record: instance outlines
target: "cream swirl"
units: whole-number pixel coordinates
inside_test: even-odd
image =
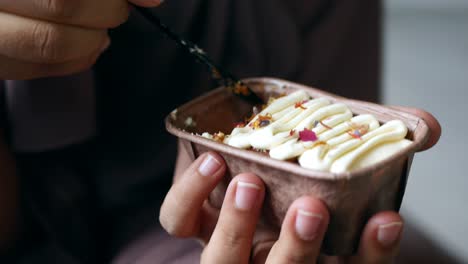
[[[226,144],[241,148],[254,148],[260,150],[269,150],[270,157],[281,160],[288,160],[297,158],[300,165],[306,168],[329,171],[336,173],[348,171],[374,164],[389,157],[408,145],[412,142],[406,139],[407,128],[401,120],[393,120],[381,125],[375,117],[369,114],[365,114],[354,116],[346,105],[339,103],[333,103],[323,98],[310,99],[309,95],[302,89],[286,96],[276,99],[258,114],[244,127],[235,128],[224,140]],[[313,137],[306,139],[301,136],[304,130]]]

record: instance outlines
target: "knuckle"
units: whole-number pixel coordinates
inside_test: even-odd
[[[177,237],[189,237],[194,236],[197,232],[195,223],[196,219],[191,219],[187,221],[181,212],[184,210],[183,206],[176,200],[171,198],[171,196],[167,196],[165,201],[161,207],[159,218],[162,227],[171,235]]]
[[[180,234],[179,229],[178,231],[177,225],[173,222],[175,221],[171,221],[166,212],[167,211],[161,211],[159,218],[160,223],[162,227],[166,230],[166,232],[172,236],[177,236],[177,238]]]
[[[96,53],[96,52],[92,54],[88,57],[88,59],[85,64],[84,67],[87,68],[92,67],[95,63],[96,65],[96,63],[100,56],[100,53]]]
[[[96,59],[95,57],[92,57],[88,58],[73,62],[69,63],[64,63],[66,64],[61,63],[57,65],[55,64],[44,64],[41,68],[46,71],[48,75],[53,76],[61,76],[81,72],[90,68],[94,63]]]
[[[129,15],[129,11],[128,6],[125,2],[125,5],[119,6],[113,13],[113,15],[110,20],[106,26],[108,28],[114,28],[119,26],[128,20]]]
[[[84,62],[76,66],[76,69],[75,67],[74,72],[80,72],[91,68],[96,62],[98,58],[98,56],[96,55],[91,55],[90,57],[85,60],[84,61]]]
[[[175,237],[184,238],[191,237],[195,235],[192,228],[190,228],[187,226],[183,226],[180,221],[173,221],[173,218],[170,217],[166,215],[167,216],[160,215],[159,222],[160,220],[161,225],[168,234]]]
[[[224,245],[228,248],[236,248],[243,245],[249,241],[249,238],[245,231],[235,228],[224,226],[220,226],[219,230],[220,234],[223,239]]]
[[[51,24],[39,22],[34,25],[32,35],[35,45],[35,49],[39,57],[42,62],[54,62],[58,60],[63,53],[63,49],[60,45],[61,34],[59,29]]]
[[[40,0],[42,7],[46,10],[47,14],[53,18],[61,20],[67,20],[74,16],[78,8],[77,4],[78,5],[80,1],[58,0]]]
[[[285,257],[285,259],[284,263],[297,264],[308,263],[312,263],[313,259],[310,253],[305,251],[298,250],[296,251],[287,253]]]

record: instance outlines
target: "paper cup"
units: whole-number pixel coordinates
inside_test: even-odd
[[[407,138],[412,140],[412,144],[390,157],[372,166],[344,173],[333,173],[302,168],[295,162],[275,160],[265,154],[249,150],[240,149],[199,136],[204,132],[215,133],[220,131],[229,134],[237,122],[241,121],[251,113],[252,105],[222,88],[210,92],[178,108],[166,118],[166,129],[181,140],[183,149],[193,160],[206,151],[215,151],[225,159],[227,166],[227,173],[224,179],[211,194],[209,201],[214,206],[220,208],[224,197],[224,193],[231,178],[240,173],[251,172],[259,176],[266,184],[266,195],[261,217],[261,223],[272,230],[278,231],[289,205],[300,196],[309,195],[319,198],[327,205],[331,218],[322,247],[322,252],[328,255],[350,255],[356,252],[362,230],[370,217],[379,211],[390,210],[398,211],[401,204],[413,156],[427,141],[429,134],[429,129],[426,123],[419,117],[387,107],[371,103],[347,99],[316,89],[286,81],[272,78],[251,78],[243,81],[265,100],[275,94],[289,93],[298,89],[306,90],[313,98],[324,97],[333,102],[340,102],[346,104],[354,114],[372,114],[382,123],[396,119],[403,121],[408,128]]]

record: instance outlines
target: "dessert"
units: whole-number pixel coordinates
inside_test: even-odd
[[[227,186],[232,178],[241,173],[250,172],[261,178],[267,190],[260,221],[266,228],[278,233],[289,206],[294,200],[303,195],[312,195],[320,199],[326,204],[331,216],[326,235],[322,245],[322,252],[329,255],[350,255],[356,252],[362,230],[369,217],[380,211],[399,209],[405,189],[414,154],[425,144],[430,132],[426,122],[419,117],[398,110],[375,104],[343,98],[314,88],[274,78],[250,78],[242,81],[265,100],[285,94],[255,113],[253,118],[233,129],[233,125],[252,113],[253,105],[221,87],[180,106],[166,118],[167,131],[178,137],[181,154],[193,160],[206,151],[214,151],[220,154],[226,162],[226,175],[210,195],[208,201],[214,208],[221,208]],[[332,159],[331,153],[339,147],[344,149],[339,159]],[[353,151],[355,155],[346,156]]]
[[[264,152],[268,152],[270,157],[279,160],[290,160],[297,159],[300,166],[310,169],[328,171],[335,173],[350,171],[372,165],[389,157],[411,144],[410,140],[406,139],[407,131],[406,125],[401,120],[392,120],[381,125],[377,119],[371,114],[363,114],[354,116],[350,109],[343,103],[332,103],[324,98],[311,98],[305,90],[299,90],[288,95],[272,100],[261,112],[257,114],[245,125],[240,125],[232,130],[230,136],[219,133],[212,135],[204,133],[203,136],[217,140],[221,140],[231,146],[246,149],[253,149]]]

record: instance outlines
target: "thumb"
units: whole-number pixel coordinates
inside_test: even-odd
[[[416,108],[413,108],[401,106],[389,106],[389,107],[394,109],[412,114],[424,120],[428,126],[430,131],[429,139],[427,140],[426,144],[422,147],[420,151],[424,151],[431,148],[432,147],[437,143],[440,138],[441,134],[441,128],[440,124],[436,118],[430,113],[424,110]]]

